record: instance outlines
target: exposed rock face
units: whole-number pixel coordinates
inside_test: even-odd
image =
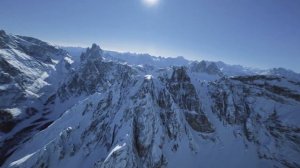
[[[187,120],[193,129],[197,131],[204,132],[212,132],[213,130],[211,125],[208,121],[208,120],[200,108],[200,101],[193,85],[191,82],[190,78],[187,74],[186,69],[183,67],[179,68],[175,68],[173,72],[172,76],[167,85],[169,85],[167,87],[170,93],[171,93],[174,100],[179,106],[181,108],[185,110],[185,115]]]
[[[88,48],[86,52],[81,54],[81,57],[80,55],[81,62],[88,61],[98,61],[96,60],[100,61],[102,60],[103,52],[101,48],[97,44],[93,44],[91,48]]]
[[[192,63],[190,68],[192,72],[205,73],[212,75],[216,75],[223,76],[222,72],[220,70],[216,64],[214,63],[209,63],[205,61],[200,61],[202,62],[194,62]]]
[[[0,30],[0,38],[1,53],[5,53],[0,59],[0,99],[5,100],[4,96],[9,93],[11,97],[6,103],[0,102],[0,118],[1,144],[1,157],[4,167],[88,167],[101,168],[118,167],[122,168],[141,167],[274,167],[299,167],[300,135],[299,117],[300,105],[300,86],[293,73],[292,78],[280,71],[281,75],[273,74],[229,77],[223,74],[215,63],[202,61],[192,63],[186,66],[158,68],[154,66],[129,65],[110,59],[100,47],[94,44],[83,53],[74,68],[68,55],[58,60],[65,52],[36,39],[25,37],[8,35]],[[31,74],[14,64],[15,60],[22,58],[23,53],[32,64],[24,64],[38,74]],[[50,75],[35,90],[30,87],[44,71]],[[35,99],[29,96],[25,89],[31,89],[36,95]],[[21,43],[33,43],[33,46],[22,46]],[[61,77],[59,81],[54,81],[51,77]],[[14,89],[24,94],[12,94]],[[16,117],[20,113],[28,118]],[[55,71],[48,68],[55,66]],[[20,64],[27,61],[23,59]],[[56,73],[66,74],[61,76]]]
[[[263,159],[275,160],[288,167],[298,167],[300,163],[288,161],[287,156],[282,155],[282,149],[291,156],[296,157],[300,155],[295,151],[298,151],[300,146],[299,140],[300,138],[299,126],[283,121],[280,116],[286,115],[282,107],[298,111],[294,109],[299,109],[299,89],[291,91],[287,86],[294,88],[293,82],[289,82],[283,78],[268,76],[251,76],[247,77],[238,77],[221,80],[217,83],[211,86],[212,90],[211,94],[214,101],[212,108],[221,120],[229,124],[237,125],[242,129],[242,134],[247,140],[256,144],[258,156]],[[269,142],[266,144],[265,140]],[[289,104],[286,104],[288,100]],[[278,114],[279,110],[281,114]],[[285,147],[290,146],[290,148]]]
[[[0,47],[1,49],[5,49],[9,48],[9,44],[10,42],[9,37],[4,30],[0,30]]]
[[[106,62],[102,61],[102,51],[98,45],[93,44],[92,48],[88,48],[86,52],[81,55],[81,63],[76,71],[72,73],[70,78],[59,88],[58,94],[61,100],[65,100],[72,96],[79,96],[83,94],[87,94],[88,95],[94,93],[98,90],[105,89],[111,86],[115,82],[121,81],[123,79],[130,80],[130,75],[133,73],[131,68],[126,65],[117,64],[113,62]],[[126,84],[125,82],[121,84]]]
[[[16,125],[16,121],[14,120],[13,116],[9,111],[5,110],[0,110],[0,131],[3,132],[7,133],[11,131],[15,126]]]

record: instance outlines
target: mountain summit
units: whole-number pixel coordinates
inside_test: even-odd
[[[88,59],[92,60],[93,59],[100,59],[101,61],[103,53],[103,52],[101,48],[97,44],[93,44],[92,47],[87,49],[85,53],[82,53],[80,59],[81,57],[81,61],[87,60]]]

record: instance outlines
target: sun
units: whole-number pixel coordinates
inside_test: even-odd
[[[157,4],[159,1],[160,0],[143,0],[145,4],[149,6],[153,6]]]

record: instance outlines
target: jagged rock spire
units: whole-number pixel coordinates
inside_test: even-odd
[[[91,60],[89,59],[95,60],[93,59],[98,59],[102,60],[102,57],[103,51],[100,47],[100,46],[94,43],[93,45],[92,43],[92,47],[87,49],[85,53],[82,54],[80,58],[81,58],[81,61],[87,60],[87,59]]]

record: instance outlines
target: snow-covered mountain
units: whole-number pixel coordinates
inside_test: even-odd
[[[36,39],[22,36],[9,35],[1,30],[0,43],[1,68],[0,75],[0,93],[1,163],[3,167],[131,167],[300,167],[300,75],[282,68],[269,70],[257,70],[225,64],[221,62],[197,61],[189,61],[182,57],[172,58],[157,57],[146,55],[105,51],[95,44],[85,50],[76,48],[58,48]]]
[[[71,57],[66,51],[52,46],[40,40],[29,37],[9,35],[2,30],[0,32],[0,132],[1,151],[0,154],[0,163],[4,161],[7,156],[16,149],[17,145],[23,142],[36,132],[43,129],[49,125],[54,120],[42,117],[46,114],[44,104],[51,94],[55,93],[57,88],[60,84],[61,79],[65,78],[68,73],[72,70],[72,62]]]
[[[113,61],[130,65],[136,65],[160,68],[165,68],[173,66],[188,66],[193,63],[199,63],[199,61],[193,61],[186,59],[183,56],[171,57],[152,56],[148,54],[129,53],[131,52],[124,53],[106,50],[103,50],[103,56],[105,59]],[[225,63],[221,61],[215,62],[202,60],[200,65],[204,66],[208,66],[211,64],[215,64],[217,67],[224,75],[229,76],[234,76],[257,75],[270,75],[285,76],[289,76],[289,78],[293,78],[295,80],[299,80],[299,74],[289,70],[283,68],[263,69],[254,68],[246,67],[239,65],[230,65]],[[75,61],[79,62],[80,56],[87,48],[79,47],[70,47],[58,46],[68,52],[72,57]]]

